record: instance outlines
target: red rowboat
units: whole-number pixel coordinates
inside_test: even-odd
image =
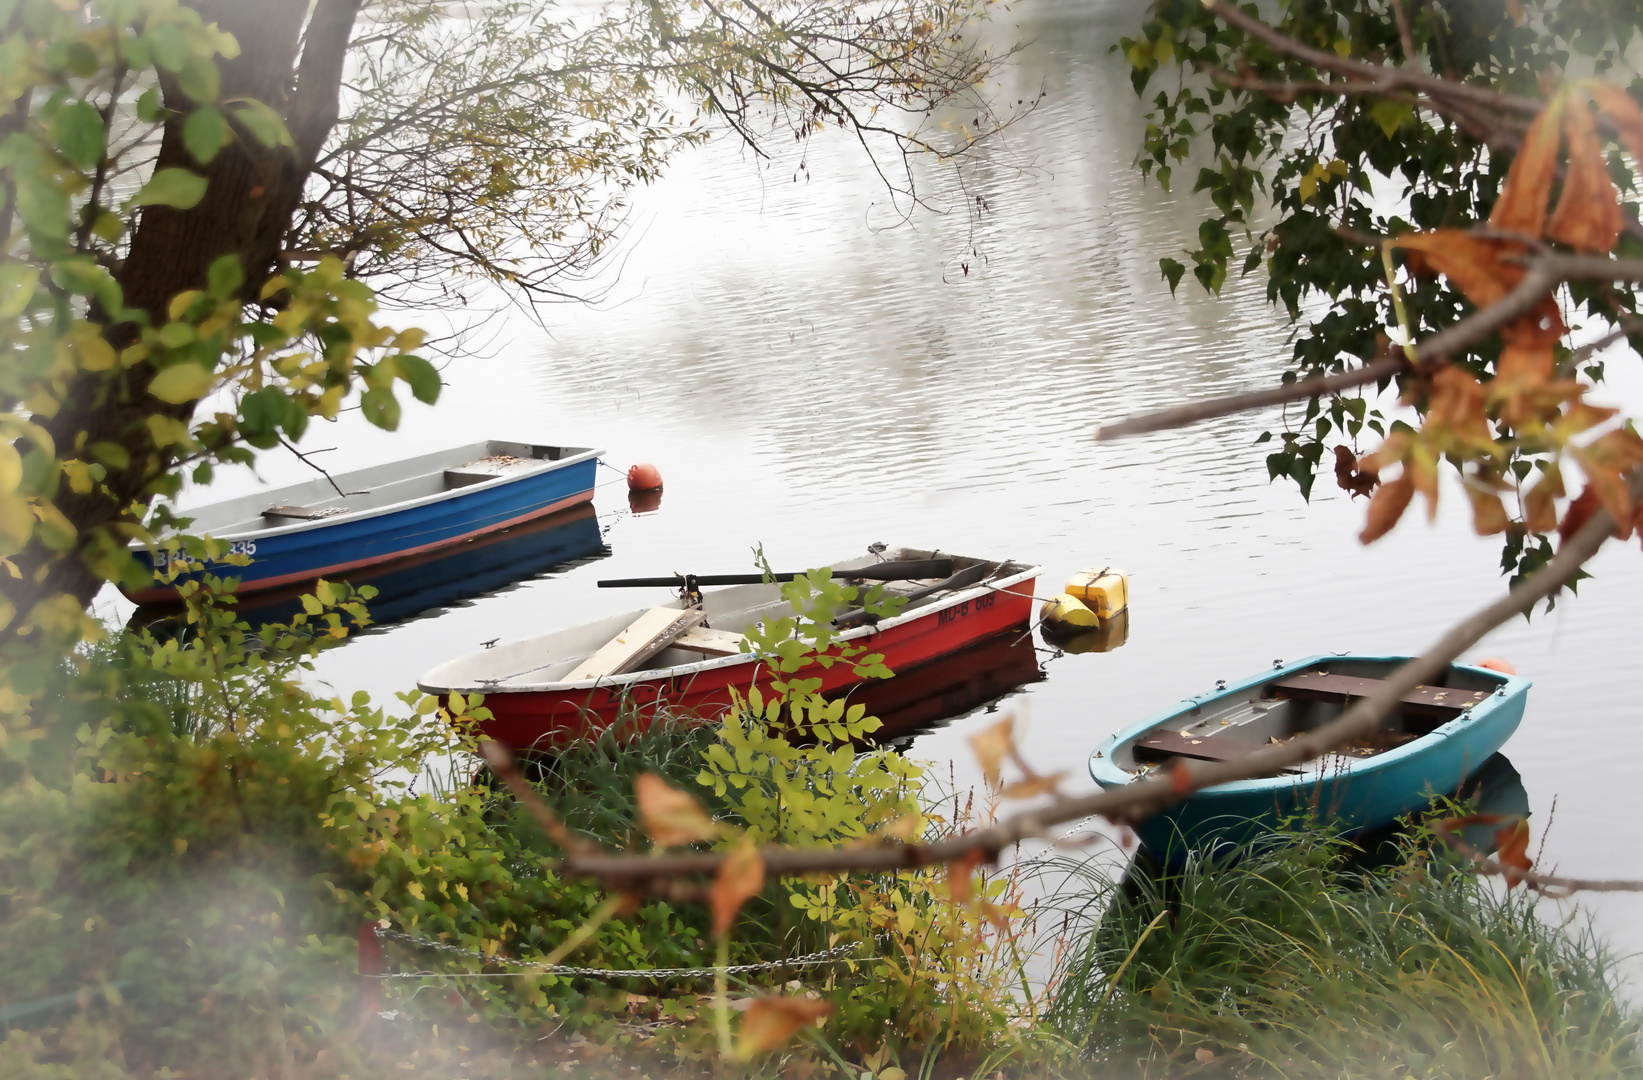
[[[731,706],[732,692],[767,687],[773,676],[760,658],[742,650],[742,633],[768,618],[792,614],[777,584],[759,583],[702,593],[699,608],[683,596],[659,607],[636,611],[452,660],[422,675],[419,688],[433,695],[480,693],[493,718],[483,725],[484,733],[516,751],[544,749],[600,732],[622,718],[639,730],[652,721],[662,704],[703,720],[715,719]],[[851,572],[882,562],[951,559],[953,572],[947,579],[888,582],[885,593],[910,597],[908,605],[894,618],[851,626],[840,635],[841,642],[882,654],[892,672],[910,669],[1012,630],[1019,633],[1030,620],[1033,589],[1040,567],[903,549],[832,564],[834,578],[849,581]],[[806,669],[805,676],[822,678],[822,693],[834,697],[863,683],[847,663]],[[620,673],[586,675],[626,642],[644,662]],[[651,655],[641,652],[648,637],[665,643]]]

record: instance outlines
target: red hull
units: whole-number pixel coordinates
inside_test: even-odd
[[[663,677],[607,688],[497,692],[486,695],[482,704],[493,714],[482,726],[484,733],[518,752],[579,740],[613,725],[626,704],[640,729],[652,722],[661,704],[703,720],[717,719],[731,706],[733,690],[743,695],[754,686],[767,690],[772,677],[762,662],[751,659],[745,662],[698,671],[682,677]],[[884,662],[893,671],[909,670],[1024,625],[1030,620],[1035,578],[1028,578],[999,589],[849,642],[884,655]],[[868,681],[856,677],[848,665],[838,664],[826,669],[816,667],[805,670],[804,677],[823,679],[822,693],[832,697]]]

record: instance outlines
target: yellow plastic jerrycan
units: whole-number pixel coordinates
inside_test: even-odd
[[[1101,621],[1106,622],[1127,609],[1128,599],[1127,577],[1123,572],[1110,567],[1080,571],[1067,581],[1065,593],[1079,600],[1096,614]]]
[[[1093,629],[1099,625],[1099,619],[1095,611],[1077,598],[1067,594],[1061,594],[1044,602],[1040,614],[1040,619],[1047,627],[1064,632],[1074,632]]]

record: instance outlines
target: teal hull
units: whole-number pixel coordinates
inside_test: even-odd
[[[1334,823],[1348,834],[1383,826],[1426,805],[1434,795],[1451,792],[1503,746],[1522,720],[1530,681],[1471,666],[1453,665],[1440,685],[1490,688],[1488,696],[1464,712],[1396,748],[1308,774],[1239,781],[1208,788],[1139,824],[1135,831],[1153,856],[1167,863],[1179,862],[1186,852],[1242,842],[1288,818],[1309,814]],[[1097,784],[1109,789],[1125,786],[1137,777],[1125,765],[1133,742],[1159,729],[1180,729],[1183,722],[1265,696],[1271,683],[1310,671],[1345,667],[1356,672],[1394,669],[1404,657],[1320,656],[1272,670],[1201,696],[1152,717],[1106,740],[1091,754],[1090,771]]]

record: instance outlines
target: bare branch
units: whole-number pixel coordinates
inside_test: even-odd
[[[806,850],[767,846],[761,853],[767,872],[781,875],[910,869],[948,862],[977,850],[992,858],[1022,840],[1044,837],[1052,826],[1098,814],[1120,822],[1142,819],[1205,787],[1274,774],[1284,768],[1305,763],[1378,729],[1410,690],[1434,678],[1493,629],[1565,587],[1612,534],[1616,522],[1600,508],[1544,567],[1502,597],[1453,626],[1426,653],[1396,669],[1373,695],[1354,704],[1333,722],[1285,743],[1263,749],[1235,762],[1181,763],[1169,777],[1135,781],[1126,787],[1073,798],[1060,798],[1044,807],[1015,814],[992,826],[937,843]],[[629,887],[680,876],[715,873],[726,856],[712,851],[669,855],[569,854],[562,864],[564,872]],[[1643,497],[1643,469],[1629,477],[1633,497]]]

